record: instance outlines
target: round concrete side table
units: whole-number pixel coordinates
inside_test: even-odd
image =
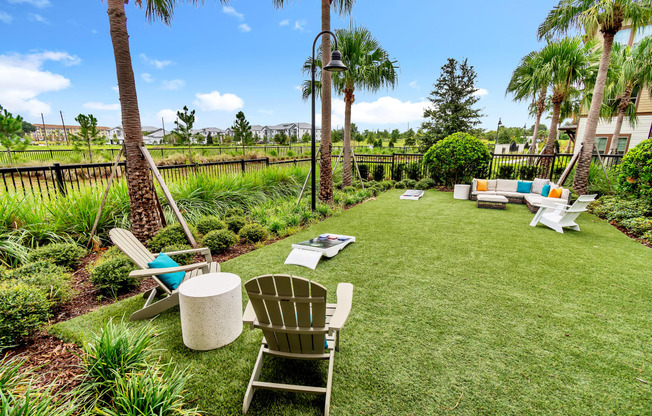
[[[242,333],[242,304],[241,281],[239,276],[229,273],[209,273],[187,280],[179,286],[179,298],[181,325],[184,344],[190,349],[204,351],[215,349],[233,342]]]
[[[454,199],[464,200],[468,200],[469,198],[470,191],[471,187],[471,185],[465,184],[456,184],[454,187]]]

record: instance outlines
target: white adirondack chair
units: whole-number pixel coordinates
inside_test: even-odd
[[[209,248],[199,248],[165,253],[171,256],[190,253],[199,253],[205,256],[205,261],[171,268],[150,269],[148,263],[153,261],[159,255],[150,252],[130,231],[114,227],[109,233],[110,240],[142,270],[131,271],[130,276],[141,277],[152,277],[159,286],[142,294],[146,301],[143,308],[133,313],[130,317],[131,321],[151,318],[179,304],[179,295],[177,290],[171,290],[156,276],[161,274],[178,272],[182,271],[186,273],[183,281],[202,274],[220,272],[220,266],[218,262],[213,262]],[[160,294],[166,296],[154,303],[155,297]]]
[[[339,283],[337,289],[337,304],[326,304],[327,292],[325,287],[301,277],[285,275],[263,275],[248,281],[244,284],[250,299],[242,320],[253,328],[260,328],[265,336],[243,401],[243,414],[246,414],[256,389],[267,389],[302,393],[325,394],[324,415],[329,415],[334,359],[334,351],[339,349],[339,333],[351,312],[353,285],[346,283]],[[265,355],[302,360],[329,360],[327,387],[295,385],[259,381]]]
[[[537,206],[540,208],[529,225],[535,227],[539,222],[560,233],[563,233],[563,228],[570,228],[580,232],[580,227],[575,223],[576,218],[583,212],[587,211],[587,207],[590,202],[594,201],[597,195],[593,195],[583,195],[578,198],[572,206],[567,205],[561,202],[555,202],[548,199]]]

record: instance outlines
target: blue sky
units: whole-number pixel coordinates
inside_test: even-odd
[[[320,6],[318,0],[293,0],[284,9],[275,9],[271,0],[232,0],[227,8],[218,2],[207,0],[203,7],[179,5],[170,28],[160,22],[148,23],[142,10],[132,0],[126,6],[133,64],[143,125],[160,125],[162,115],[170,129],[175,111],[186,105],[197,110],[197,126],[226,128],[232,124],[236,111],[243,110],[251,124],[272,124],[310,120],[310,104],[302,100],[298,87],[304,78],[301,67],[320,28]],[[517,1],[358,0],[350,17],[333,15],[332,28],[348,27],[351,21],[369,28],[400,66],[399,81],[395,89],[372,93],[357,92],[352,118],[362,129],[419,127],[425,100],[447,58],[468,59],[478,73],[477,87],[483,92],[479,105],[487,116],[482,119],[482,127],[493,130],[500,116],[507,126],[530,125],[525,104],[513,103],[504,93],[510,75],[521,57],[540,46],[536,39],[536,28],[557,0]],[[70,125],[78,113],[94,113],[102,126],[120,125],[119,103],[112,46],[110,40],[106,1],[18,0],[0,0],[0,104],[31,122],[40,122],[40,113],[44,112],[46,123],[60,123],[60,109]],[[333,127],[343,124],[343,105],[341,97],[334,95]]]

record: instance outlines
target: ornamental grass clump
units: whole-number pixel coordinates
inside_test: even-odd
[[[203,245],[210,249],[211,253],[218,254],[225,252],[229,248],[237,243],[238,239],[237,235],[229,230],[223,229],[225,230],[217,230],[209,232],[203,239]]]
[[[486,177],[491,157],[486,145],[476,138],[466,133],[459,132],[451,135],[437,142],[424,154],[423,163],[428,168],[429,172],[433,172],[444,181],[445,185],[450,186],[459,183],[470,183],[474,177]]]

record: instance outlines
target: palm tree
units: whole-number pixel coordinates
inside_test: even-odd
[[[617,154],[619,136],[625,114],[629,116],[630,125],[634,126],[637,120],[635,106],[631,99],[633,93],[635,94],[647,86],[648,92],[652,93],[649,87],[652,83],[652,38],[646,37],[634,48],[614,44],[612,59],[617,69],[615,81],[606,87],[606,96],[612,99],[615,106],[615,112],[617,116],[611,143],[608,153]]]
[[[126,0],[108,0],[108,12],[111,38],[114,52],[124,135],[124,148],[126,160],[126,172],[130,203],[130,220],[132,231],[136,237],[143,241],[147,240],[157,232],[161,225],[161,218],[158,210],[152,208],[158,203],[155,189],[149,167],[140,150],[143,145],[141,124],[136,90],[132,65],[124,4]],[[151,20],[160,19],[166,24],[170,24],[175,4],[175,0],[135,0],[136,4],[141,7],[145,6],[145,16]],[[197,0],[185,0],[189,3],[197,3]]]
[[[544,70],[542,72],[541,51],[533,51],[521,59],[520,63],[514,71],[506,90],[506,94],[512,94],[514,101],[522,101],[532,99],[536,120],[533,130],[532,141],[529,153],[535,155],[537,148],[537,141],[540,121],[545,108],[546,99],[549,82],[544,76]]]
[[[554,35],[565,34],[573,28],[580,28],[585,30],[587,34],[592,35],[600,30],[603,40],[603,45],[597,78],[593,91],[585,132],[581,140],[584,145],[579,156],[575,173],[573,187],[580,195],[587,192],[589,171],[595,142],[595,136],[604,94],[614,37],[626,20],[633,30],[649,23],[652,18],[652,0],[560,0],[557,6],[552,9],[538,30],[538,40]]]
[[[321,96],[321,135],[320,150],[321,154],[320,165],[320,177],[319,200],[324,203],[333,204],[333,198],[331,144],[331,72],[322,70],[321,81],[323,89]],[[330,16],[331,6],[342,15],[350,13],[356,0],[321,0],[321,15],[322,31],[330,30]],[[331,41],[329,36],[322,36],[321,51],[322,56],[331,57]],[[283,7],[290,0],[273,0],[275,7]]]
[[[541,71],[545,73],[544,77],[549,80],[551,89],[552,118],[548,137],[542,154],[553,154],[554,146],[557,135],[558,126],[561,121],[562,105],[574,95],[585,83],[591,76],[591,70],[597,61],[597,53],[596,42],[592,41],[585,43],[579,38],[566,38],[556,42],[551,42],[541,50],[541,61],[543,65]],[[546,171],[549,165],[550,159],[546,158],[541,161]]]
[[[354,92],[358,89],[374,92],[383,87],[392,87],[396,84],[398,77],[397,69],[398,69],[397,61],[390,59],[387,53],[369,30],[363,27],[353,27],[349,29],[340,29],[335,31],[338,38],[338,45],[342,55],[342,60],[349,70],[342,72],[336,72],[332,74],[332,81],[337,92],[344,94],[345,110],[343,148],[343,187],[352,185],[351,150],[351,113],[352,105],[355,101]],[[311,92],[310,81],[305,81],[303,85],[303,99],[309,98]],[[304,69],[310,71],[311,58],[307,59]],[[321,68],[322,60],[316,60],[315,65]]]

